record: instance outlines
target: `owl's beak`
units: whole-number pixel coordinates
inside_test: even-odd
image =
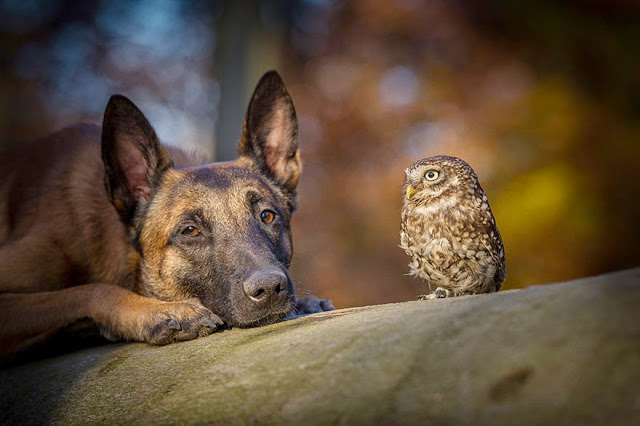
[[[406,196],[407,198],[411,198],[417,191],[417,189],[410,185],[407,185],[406,192]]]

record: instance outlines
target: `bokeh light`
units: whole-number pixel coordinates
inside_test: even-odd
[[[123,93],[137,103],[166,142],[212,155],[221,147],[236,144],[234,139],[215,140],[220,128],[229,127],[239,136],[241,119],[219,120],[230,99],[245,106],[260,74],[275,65],[284,77],[297,109],[304,168],[299,190],[299,209],[293,220],[295,253],[292,274],[301,294],[312,293],[332,298],[338,307],[408,300],[425,291],[424,283],[406,276],[408,259],[398,245],[403,169],[417,159],[438,154],[460,156],[474,167],[488,196],[505,243],[508,273],[505,289],[577,278],[640,264],[636,243],[640,238],[640,181],[637,177],[640,163],[640,6],[624,1],[556,2],[517,1],[373,0],[331,1],[312,0],[248,1],[234,10],[230,1],[120,1],[4,0],[0,2],[2,55],[0,129],[3,147],[43,135],[77,121],[99,122],[110,93]],[[231,70],[242,84],[223,86],[221,76],[230,56],[217,56],[223,46],[235,58],[249,58]]]

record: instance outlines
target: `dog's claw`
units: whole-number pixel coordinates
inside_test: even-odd
[[[212,328],[216,328],[217,326],[218,325],[222,323],[218,323],[214,322],[211,318],[205,318],[204,323],[208,326]]]
[[[171,319],[167,321],[167,327],[168,329],[177,330],[181,330],[182,328],[179,323],[175,320],[173,319]]]
[[[320,308],[324,311],[328,311],[336,309],[335,308],[330,299],[319,299],[320,304]]]

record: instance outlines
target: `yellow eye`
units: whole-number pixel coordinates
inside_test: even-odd
[[[275,212],[272,211],[267,209],[267,210],[262,211],[260,216],[262,221],[266,224],[270,224],[274,220],[276,216]]]
[[[438,171],[434,170],[429,170],[425,175],[426,180],[431,181],[432,181],[436,180],[439,176],[439,175]]]
[[[182,233],[183,234],[190,237],[196,237],[200,235],[200,231],[194,226],[189,226],[185,228]]]

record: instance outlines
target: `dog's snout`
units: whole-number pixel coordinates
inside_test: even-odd
[[[287,293],[288,279],[284,273],[277,271],[269,272],[261,272],[253,273],[249,278],[244,281],[243,286],[244,291],[251,301],[260,305],[267,304],[280,299]]]

